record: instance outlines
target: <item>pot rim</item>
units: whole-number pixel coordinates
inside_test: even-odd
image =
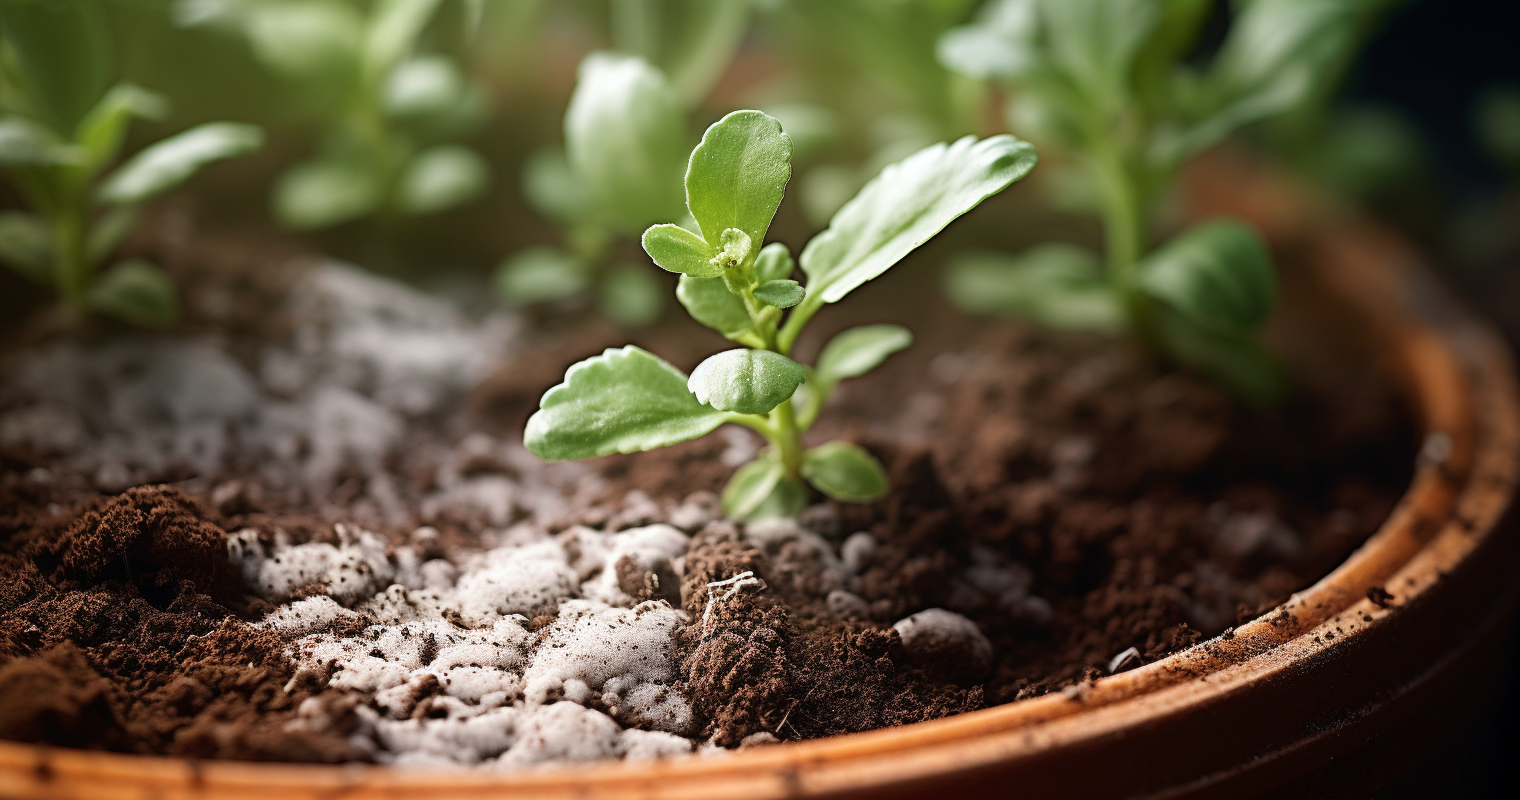
[[[1260,683],[1288,676],[1301,665],[1349,651],[1431,592],[1494,537],[1514,495],[1520,466],[1520,396],[1508,350],[1490,329],[1450,302],[1402,245],[1377,228],[1342,214],[1326,215],[1310,194],[1234,154],[1220,152],[1190,172],[1186,185],[1197,206],[1244,216],[1275,242],[1304,248],[1316,270],[1321,288],[1350,311],[1394,361],[1425,439],[1412,483],[1381,528],[1334,571],[1266,615],[1158,661],[1061,692],[928,722],[724,754],[644,763],[609,762],[502,773],[357,765],[267,764],[134,755],[0,741],[0,796],[266,797],[278,790],[291,799],[343,796],[427,797],[496,795],[506,791],[568,797],[711,797],[735,793],[752,798],[870,792],[916,784],[1144,733],[1169,717],[1209,708]],[[1388,586],[1397,603],[1373,602],[1368,593]]]

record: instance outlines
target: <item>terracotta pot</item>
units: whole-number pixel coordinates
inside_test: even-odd
[[[1520,467],[1520,399],[1508,353],[1489,329],[1456,307],[1397,242],[1378,229],[1315,203],[1310,196],[1237,157],[1222,156],[1205,163],[1186,182],[1193,208],[1202,213],[1232,213],[1252,219],[1315,278],[1310,295],[1335,310],[1351,337],[1363,336],[1396,368],[1426,439],[1412,485],[1380,530],[1331,574],[1266,616],[1169,658],[1065,692],[924,724],[703,758],[639,765],[602,764],[506,774],[400,771],[371,766],[315,766],[185,761],[0,742],[0,796],[34,798],[410,798],[538,796],[587,798],[978,795],[1081,796],[1252,796],[1287,788],[1295,795],[1358,789],[1482,698],[1473,688],[1491,664],[1516,594],[1516,531],[1508,514]]]

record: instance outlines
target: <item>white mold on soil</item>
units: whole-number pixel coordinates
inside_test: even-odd
[[[687,617],[663,600],[641,602],[602,581],[627,559],[665,569],[689,547],[687,536],[671,526],[660,524],[608,534],[583,528],[531,539],[519,530],[514,542],[466,556],[458,566],[438,559],[422,561],[412,545],[397,546],[388,556],[378,536],[342,526],[338,544],[264,544],[249,530],[233,536],[228,545],[232,558],[262,597],[281,604],[259,624],[289,637],[298,681],[315,680],[330,689],[371,699],[360,707],[361,730],[355,734],[379,761],[404,765],[441,764],[516,765],[618,757],[651,758],[690,752],[695,747],[692,706],[674,685],[677,672],[672,638]],[[556,617],[536,633],[527,630],[530,617],[551,611]],[[315,706],[300,724],[318,724]]]

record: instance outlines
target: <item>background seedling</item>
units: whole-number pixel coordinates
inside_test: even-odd
[[[431,214],[452,208],[480,196],[489,181],[488,163],[474,150],[456,141],[483,122],[489,110],[488,92],[446,55],[416,53],[418,42],[443,0],[381,0],[360,4],[337,0],[183,0],[176,5],[177,21],[185,27],[210,26],[242,34],[261,63],[307,100],[322,129],[319,154],[288,169],[276,179],[272,208],[282,224],[294,229],[320,229],[375,214],[390,217]]]
[[[534,247],[516,253],[498,268],[497,291],[509,305],[522,306],[562,299],[595,288],[601,312],[624,326],[640,326],[655,322],[665,307],[666,290],[651,272],[631,263],[609,263],[615,241],[639,236],[650,224],[684,216],[681,181],[690,144],[685,113],[704,98],[737,49],[748,17],[748,0],[615,0],[609,7],[613,42],[623,53],[592,53],[581,62],[564,121],[564,150],[548,149],[535,153],[524,167],[524,191],[532,206],[565,230],[562,247]]]
[[[658,448],[705,435],[725,423],[741,424],[762,434],[771,445],[761,457],[737,470],[722,494],[726,513],[742,518],[793,514],[807,503],[807,484],[835,500],[869,501],[887,491],[885,472],[871,455],[856,445],[835,441],[807,450],[801,440],[838,382],[863,375],[912,341],[910,332],[897,325],[873,325],[850,329],[829,340],[812,368],[790,358],[798,336],[817,311],[885,272],[955,219],[1029,172],[1037,161],[1033,147],[1008,135],[931,146],[887,167],[835,215],[828,228],[805,245],[799,260],[807,285],[792,279],[795,263],[784,244],[763,242],[791,175],[792,142],[775,119],[757,111],[737,111],[711,126],[690,156],[685,182],[689,225],[659,224],[644,231],[643,246],[657,266],[680,275],[677,297],[695,319],[742,346],[704,359],[689,377],[656,356],[634,346],[614,349],[570,367],[563,383],[549,390],[526,427],[525,444],[545,459],[577,459]]]
[[[1071,204],[1095,209],[1104,222],[1106,261],[1075,247],[1041,247],[1017,257],[980,255],[963,261],[949,273],[949,294],[965,308],[1021,314],[1055,326],[1127,330],[1150,349],[1209,374],[1248,398],[1265,401],[1279,396],[1285,385],[1279,369],[1255,337],[1275,304],[1275,280],[1269,254],[1252,229],[1231,220],[1207,221],[1158,246],[1152,235],[1158,206],[1184,162],[1243,125],[1299,111],[1322,100],[1326,77],[1339,69],[1379,0],[1254,0],[1234,4],[1236,13],[1219,51],[1196,66],[1196,45],[1215,4],[1206,0],[999,0],[986,6],[975,23],[949,32],[939,43],[944,63],[970,76],[1009,84],[1015,91],[1009,107],[1011,124],[1071,155],[1086,180],[1064,181]]]
[[[32,212],[0,213],[0,261],[36,283],[54,286],[68,311],[76,319],[92,311],[142,326],[166,326],[178,317],[178,301],[173,285],[158,267],[142,259],[123,261],[102,272],[99,268],[134,227],[139,204],[182,183],[208,163],[245,154],[260,147],[263,135],[258,127],[232,122],[208,122],[143,148],[124,163],[116,164],[132,117],[158,117],[166,105],[161,97],[128,83],[113,84],[108,35],[98,3],[0,0],[0,162]]]

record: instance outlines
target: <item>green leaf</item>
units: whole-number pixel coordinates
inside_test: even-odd
[[[356,10],[347,4],[333,0],[301,0],[301,2],[268,2],[250,5],[246,31],[256,57],[269,68],[290,81],[312,82],[322,86],[345,85],[358,79],[355,69],[359,62],[365,23]]]
[[[1040,10],[1045,56],[1050,68],[1059,72],[1090,104],[1107,113],[1119,107],[1127,91],[1131,67],[1140,49],[1160,20],[1160,3],[1150,0],[1040,0]]]
[[[910,346],[913,341],[913,334],[905,327],[889,324],[876,324],[855,327],[842,332],[831,339],[822,349],[816,363],[816,373],[820,384],[831,385],[843,380],[861,376],[876,368],[889,356]]]
[[[602,308],[605,314],[620,325],[630,328],[646,327],[657,321],[664,308],[670,290],[653,272],[644,267],[627,264],[621,264],[610,269],[603,278],[600,287]]]
[[[795,268],[795,262],[788,248],[781,242],[772,242],[761,249],[755,264],[756,275],[761,284],[789,278]]]
[[[179,318],[179,304],[175,288],[166,274],[155,265],[139,258],[121,263],[106,271],[95,281],[88,295],[89,306],[95,311],[128,323],[148,328],[162,328],[174,323]]]
[[[644,233],[642,239],[643,248],[657,266],[668,271],[698,278],[711,278],[721,276],[723,271],[721,266],[711,261],[718,251],[699,236],[677,225],[671,224],[663,224],[650,227]]]
[[[752,347],[764,347],[764,340],[755,332],[751,318],[741,298],[728,289],[723,278],[694,278],[683,275],[677,284],[677,299],[694,319],[731,340]]]
[[[57,0],[43,3],[38,0],[4,0],[0,5],[0,32],[14,57],[10,67],[30,98],[59,134],[71,139],[80,121],[100,99],[107,87],[111,76],[112,47],[103,6],[98,0]]]
[[[382,202],[382,190],[377,177],[362,162],[339,157],[320,157],[296,165],[279,176],[274,189],[274,207],[276,215],[283,225],[293,229],[304,230],[327,227],[359,218],[376,210]]]
[[[1115,293],[1106,279],[1096,255],[1085,249],[1065,244],[1049,244],[1035,247],[1017,256],[996,253],[968,254],[951,263],[946,272],[946,290],[953,304],[964,311],[981,314],[1003,314],[1031,319],[1050,327],[1067,329],[1116,331],[1122,328],[1124,318]]]
[[[406,168],[399,187],[398,202],[403,209],[412,214],[426,214],[435,213],[464,203],[483,194],[489,178],[489,168],[484,159],[472,149],[461,145],[447,144],[433,146],[416,154]]]
[[[730,477],[721,494],[721,504],[725,514],[733,519],[744,519],[760,508],[775,492],[777,484],[785,475],[785,468],[780,462],[772,458],[761,458],[743,465]]]
[[[98,198],[101,202],[119,204],[136,203],[163,192],[183,182],[208,163],[240,156],[252,152],[262,146],[264,135],[260,128],[246,124],[227,122],[213,122],[200,125],[151,145],[138,153],[107,177],[99,191]]]
[[[1197,226],[1176,238],[1138,264],[1139,285],[1146,292],[1170,305],[1187,318],[1200,325],[1228,330],[1245,331],[1264,323],[1272,313],[1276,299],[1275,279],[1270,255],[1257,235],[1242,223],[1231,220],[1221,220]]]
[[[96,221],[90,227],[86,242],[86,252],[91,262],[99,262],[109,255],[131,231],[137,222],[138,216],[137,206],[126,205],[110,208]]]
[[[783,473],[776,482],[769,495],[753,510],[742,518],[746,521],[755,521],[771,518],[782,518],[794,516],[806,507],[808,499],[807,487],[799,480]]]
[[[830,498],[848,502],[869,502],[884,496],[888,489],[888,480],[885,471],[878,460],[862,447],[845,442],[835,441],[805,451],[801,472],[804,478],[815,488]]]
[[[725,422],[729,415],[701,403],[686,389],[686,376],[666,362],[634,345],[608,351],[575,365],[567,372],[564,382],[550,389],[541,400],[540,409],[529,420],[523,437],[526,448],[546,460],[578,459],[648,450],[703,436]]]
[[[1271,405],[1281,401],[1288,393],[1288,380],[1282,368],[1260,343],[1246,333],[1201,327],[1167,308],[1157,315],[1157,329],[1163,348],[1177,362],[1207,375],[1243,399],[1261,406]]]
[[[691,155],[685,178],[687,205],[707,241],[716,245],[724,230],[735,229],[744,232],[755,247],[761,244],[782,198],[791,174],[792,144],[777,120],[757,111],[734,111],[710,126]]]
[[[857,287],[878,276],[959,217],[1028,173],[1038,159],[1032,146],[1011,136],[999,135],[978,141],[969,135],[949,145],[938,143],[886,168],[836,213],[827,230],[814,237],[802,251],[800,262],[809,279],[809,295],[802,308],[837,302]]]
[[[8,167],[47,166],[81,163],[84,154],[82,149],[64,142],[54,133],[41,125],[19,116],[10,116],[0,120],[0,165]]]
[[[607,224],[632,235],[655,223],[672,221],[682,216],[681,178],[686,149],[685,120],[674,92],[664,74],[639,58],[598,53],[588,56],[580,66],[578,82],[565,116],[566,158],[591,203]]]
[[[450,114],[462,102],[465,91],[464,79],[451,59],[440,56],[424,56],[409,59],[398,65],[387,78],[382,93],[382,103],[387,113],[398,118],[426,118]]]
[[[693,372],[686,385],[698,401],[719,410],[745,414],[766,414],[791,396],[806,378],[806,371],[801,365],[781,354],[765,350],[739,348],[718,353],[702,361]]]
[[[47,285],[53,281],[53,259],[54,251],[51,236],[45,220],[39,216],[21,212],[0,212],[0,260],[23,276],[37,283]]]
[[[761,284],[753,290],[756,298],[769,305],[783,309],[792,307],[801,302],[806,293],[801,284],[793,280],[772,280]]]
[[[377,0],[371,13],[371,18],[364,44],[364,55],[367,72],[373,76],[381,75],[409,52],[439,5],[439,0]]]
[[[76,139],[79,145],[84,148],[86,167],[92,171],[109,163],[117,155],[131,117],[160,118],[167,112],[167,101],[161,96],[130,84],[118,84],[110,89],[102,99],[81,121]]]
[[[936,51],[940,63],[950,70],[981,80],[1010,80],[1025,72],[1040,55],[1037,51],[1038,14],[1036,0],[995,0],[982,6],[975,23],[950,29],[938,41]]]
[[[584,266],[573,256],[555,248],[537,247],[519,252],[502,263],[497,270],[494,281],[498,295],[510,306],[518,307],[562,299],[585,289],[589,281]]]

